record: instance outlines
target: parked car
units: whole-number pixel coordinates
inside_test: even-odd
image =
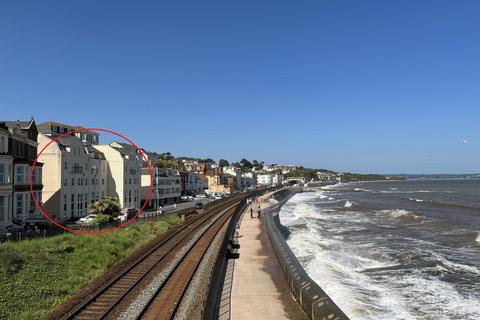
[[[96,217],[96,215],[95,214],[91,214],[89,215],[88,215],[84,217],[83,217],[76,221],[77,224],[86,224],[92,222]]]
[[[197,202],[195,205],[195,209],[202,209],[204,208],[204,204],[201,202]]]
[[[126,219],[129,220],[135,216],[137,214],[138,210],[134,208],[128,208],[126,209],[122,209],[121,211],[121,215],[126,215]]]

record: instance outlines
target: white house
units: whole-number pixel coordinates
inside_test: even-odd
[[[97,145],[94,147],[103,153],[108,163],[107,184],[107,195],[113,197],[119,197],[121,208],[132,208],[139,209],[141,206],[140,198],[141,194],[141,172],[143,161],[142,157],[132,144],[113,142],[107,145]]]
[[[87,215],[89,205],[99,199],[106,196],[107,186],[108,164],[104,155],[90,143],[98,141],[98,134],[93,132],[82,132],[82,136],[66,135],[51,143],[43,152],[38,159],[44,163],[44,188],[43,192],[44,208],[47,213],[53,217],[63,221],[79,218]],[[63,132],[71,131],[72,126],[50,122],[39,125],[40,132],[38,139],[41,150]]]
[[[278,186],[282,184],[284,179],[284,176],[279,174],[273,174],[270,173],[266,174],[261,174],[257,175],[257,184],[259,184],[265,186]]]

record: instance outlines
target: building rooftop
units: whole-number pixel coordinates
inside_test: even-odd
[[[65,133],[83,128],[82,126],[74,125],[70,125],[58,122],[51,121],[47,121],[47,122],[42,123],[37,126],[39,131],[40,132],[46,134],[53,133],[57,134],[60,133]],[[96,131],[85,130],[81,132],[84,132],[95,135],[99,135]],[[53,127],[58,127],[63,129],[63,132],[55,131],[51,128]]]

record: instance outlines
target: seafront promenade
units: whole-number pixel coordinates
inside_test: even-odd
[[[233,281],[231,297],[231,320],[276,319],[307,319],[307,318],[291,295],[283,273],[269,239],[262,220],[257,218],[258,203],[253,205],[255,219],[250,219],[250,206],[246,209],[241,220],[239,232],[240,252],[240,258],[235,262],[233,274]],[[266,202],[261,204],[262,209],[268,207],[270,203]]]

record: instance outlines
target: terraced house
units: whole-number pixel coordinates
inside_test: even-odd
[[[0,121],[0,226],[4,229],[11,229],[22,228],[28,224],[34,224],[42,220],[42,216],[37,209],[30,192],[29,179],[30,169],[37,155],[37,142],[38,130],[33,118],[28,121]],[[42,199],[42,162],[37,162],[35,169],[32,173],[32,187],[38,202],[41,203]]]
[[[39,157],[44,164],[44,209],[51,217],[61,221],[73,220],[88,215],[88,205],[107,195],[108,163],[103,153],[98,150],[93,146],[99,141],[98,133],[90,131],[83,131],[58,138],[63,134],[81,128],[54,122],[47,122],[39,125],[39,147],[42,148],[51,142]]]

